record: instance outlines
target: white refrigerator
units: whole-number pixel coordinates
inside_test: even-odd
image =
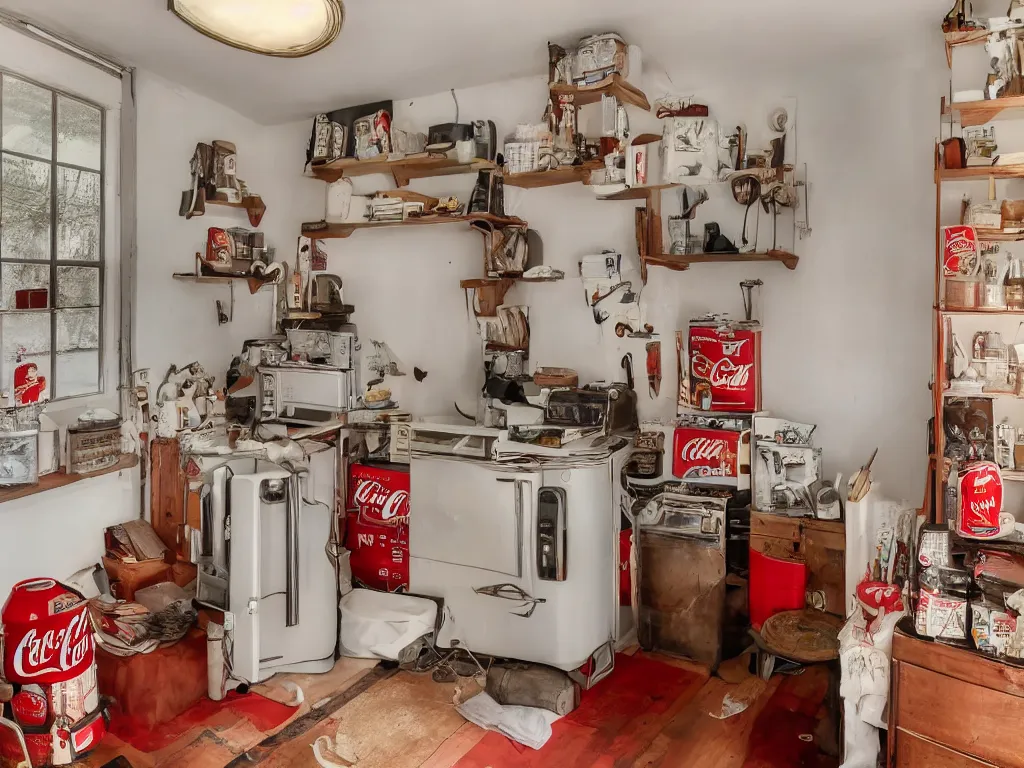
[[[533,458],[526,466],[453,456],[414,454],[411,461],[410,593],[444,599],[437,646],[447,648],[457,645],[476,653],[545,664],[568,671],[575,670],[592,658],[610,667],[612,650],[618,634],[620,484],[617,479],[628,448],[589,458]]]

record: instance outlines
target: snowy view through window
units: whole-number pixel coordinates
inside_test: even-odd
[[[102,174],[103,112],[97,107],[0,72],[0,337],[0,388],[6,396],[12,392],[13,372],[17,361],[35,363],[51,399],[94,393],[100,390],[100,355],[102,287]]]

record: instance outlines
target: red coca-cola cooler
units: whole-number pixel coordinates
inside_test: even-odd
[[[345,547],[352,553],[350,559],[353,576],[357,581],[369,588],[392,592],[409,591],[409,510],[410,478],[408,468],[401,465],[374,465],[354,464],[350,468],[346,517]]]
[[[4,677],[18,688],[8,707],[10,718],[24,731],[24,742],[33,766],[70,764],[97,744],[106,732],[106,714],[100,705],[94,656],[94,640],[86,601],[79,592],[52,579],[33,579],[16,584],[0,612],[2,627]],[[0,756],[13,757],[22,748],[9,730],[0,730]]]
[[[743,491],[750,488],[750,426],[738,429],[733,429],[688,425],[680,425],[674,429],[672,440],[672,452],[671,469],[674,478],[694,482],[729,485]]]
[[[702,411],[741,413],[753,413],[761,409],[761,329],[743,324],[731,324],[716,318],[696,320],[690,323],[688,339],[689,407]]]

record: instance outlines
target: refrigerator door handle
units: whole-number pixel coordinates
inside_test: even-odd
[[[521,579],[523,575],[523,558],[524,536],[523,530],[524,516],[524,502],[527,494],[530,490],[531,482],[524,480],[515,480],[515,505],[514,509],[515,519],[516,541],[516,576]]]

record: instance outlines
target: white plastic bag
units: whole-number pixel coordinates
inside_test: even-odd
[[[401,651],[421,637],[434,631],[438,604],[428,599],[356,588],[340,600],[341,614],[340,643],[342,655],[357,658],[379,658],[397,660]]]

